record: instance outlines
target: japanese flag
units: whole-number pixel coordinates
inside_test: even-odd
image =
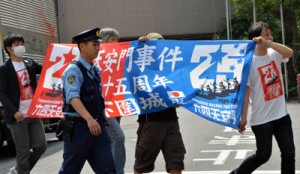
[[[168,94],[170,98],[181,98],[185,97],[184,93],[181,91],[168,91]]]

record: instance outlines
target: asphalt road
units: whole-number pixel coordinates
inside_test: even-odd
[[[250,128],[242,135],[235,130],[210,122],[195,115],[184,109],[179,108],[178,111],[180,125],[182,134],[187,152],[185,159],[185,171],[182,173],[191,174],[225,174],[236,167],[248,156],[255,152],[255,140]],[[56,139],[54,134],[47,134],[48,144],[48,149],[32,171],[31,174],[57,174],[62,162],[63,144]],[[127,160],[125,170],[126,173],[132,173],[133,171],[135,143],[136,143],[136,132],[138,124],[135,117],[129,117],[121,119],[121,126],[125,132],[126,140],[126,148]],[[280,174],[280,153],[277,145],[275,139],[274,140],[273,152],[269,161],[258,169],[255,174],[261,173],[268,174]],[[288,109],[291,115],[293,123],[294,137],[296,147],[300,147],[300,104],[294,101],[288,103]],[[15,160],[14,156],[9,154],[3,148],[0,152],[0,174],[7,174],[10,168],[15,165]],[[157,159],[154,172],[155,174],[162,173],[166,173],[165,168],[165,164],[162,155],[160,154]],[[296,148],[296,169],[296,173],[300,174],[300,150]],[[87,162],[81,172],[85,174],[94,173]]]

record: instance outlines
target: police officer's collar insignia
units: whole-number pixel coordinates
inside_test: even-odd
[[[75,80],[75,76],[69,76],[68,78],[68,82],[72,84]]]

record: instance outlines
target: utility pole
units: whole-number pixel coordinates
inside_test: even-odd
[[[229,17],[229,4],[228,0],[226,0],[226,16],[227,30],[227,40],[228,40],[232,39],[230,37],[230,32]]]
[[[253,0],[253,23],[256,23],[256,5],[255,0]]]

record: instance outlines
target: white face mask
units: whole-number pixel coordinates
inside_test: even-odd
[[[16,57],[23,57],[25,53],[25,46],[21,45],[20,45],[18,46],[17,46],[13,48],[14,54]]]

